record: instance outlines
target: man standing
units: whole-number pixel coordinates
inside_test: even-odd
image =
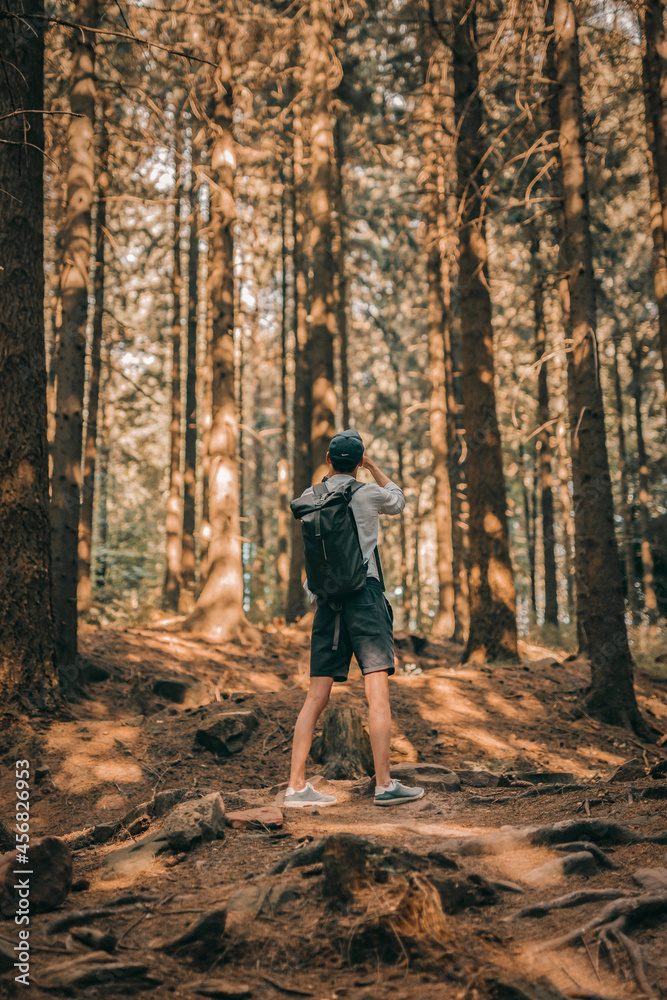
[[[367,575],[365,586],[339,601],[336,611],[326,599],[318,599],[311,639],[309,691],[295,727],[290,778],[284,801],[286,808],[331,805],[337,801],[335,797],[322,794],[305,781],[305,766],[317,720],[328,703],[333,682],[346,682],[352,653],[356,656],[364,678],[365,692],[369,708],[369,729],[374,760],[376,785],[374,803],[380,806],[389,806],[417,800],[425,794],[422,788],[408,788],[390,777],[390,747],[391,719],[388,678],[394,671],[393,632],[393,612],[384,595],[380,568],[376,559],[379,513],[400,514],[405,506],[405,498],[399,486],[390,480],[364,452],[363,442],[357,431],[347,430],[332,437],[325,460],[333,472],[326,480],[327,492],[343,489],[356,479],[359,468],[367,468],[376,484],[364,484],[353,493],[350,501]],[[316,496],[313,487],[309,487],[302,497]],[[306,580],[305,586],[310,599],[314,598]]]

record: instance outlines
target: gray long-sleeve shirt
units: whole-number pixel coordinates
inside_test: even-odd
[[[379,514],[383,513],[393,515],[401,513],[405,506],[405,497],[400,487],[390,480],[383,488],[374,483],[367,483],[352,496],[351,507],[354,514],[363,558],[367,565],[367,577],[379,578],[374,551],[378,541]],[[343,487],[352,477],[344,473],[338,473],[329,477],[326,482],[327,488],[332,491]],[[315,595],[309,590],[307,578],[303,586],[310,601],[315,600]],[[312,487],[308,487],[301,496],[314,496]]]

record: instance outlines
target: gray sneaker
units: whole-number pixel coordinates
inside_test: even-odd
[[[283,805],[287,807],[301,808],[333,805],[337,803],[337,799],[335,797],[318,792],[308,781],[304,788],[298,791],[288,788],[285,793]]]
[[[424,789],[420,787],[407,787],[402,784],[397,779],[393,779],[389,787],[380,792],[376,791],[374,797],[374,804],[380,806],[390,806],[415,801],[423,797],[425,793]]]

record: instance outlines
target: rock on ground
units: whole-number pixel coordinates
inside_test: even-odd
[[[170,848],[177,851],[187,850],[198,840],[209,841],[224,835],[225,819],[224,803],[219,793],[212,793],[200,799],[187,802],[180,802],[167,816],[161,830]]]
[[[72,880],[72,855],[69,847],[62,839],[52,836],[31,840],[27,853],[28,861],[24,864],[18,861],[19,852],[13,851],[0,856],[0,919],[14,919],[19,899],[15,884],[22,878],[29,880],[29,899],[30,913],[47,912],[56,908],[64,901],[70,891]],[[23,876],[14,874],[15,869],[28,870],[31,874]]]
[[[506,787],[510,785],[509,781],[503,774],[496,774],[487,770],[482,769],[478,770],[461,770],[457,769],[455,773],[459,778],[462,785],[479,788],[492,787]]]
[[[153,693],[159,697],[171,702],[177,703],[183,707],[198,707],[211,701],[211,693],[207,687],[194,678],[186,676],[158,677],[153,684]]]
[[[401,781],[401,782],[424,787],[426,791],[445,791],[449,792],[461,790],[461,780],[456,773],[443,766],[435,764],[405,763],[391,767],[390,776]]]
[[[560,858],[553,859],[523,875],[523,881],[529,884],[539,884],[557,880],[565,876],[578,875],[589,876],[597,874],[599,870],[597,862],[593,854],[587,851],[581,851],[565,855]]]
[[[196,732],[195,742],[221,757],[228,757],[241,750],[259,723],[256,715],[248,710],[229,713],[223,713],[204,723]]]
[[[634,881],[638,884],[647,892],[652,892],[659,893],[667,891],[667,868],[644,869],[638,869],[632,876]]]
[[[275,806],[265,806],[226,813],[225,817],[226,823],[233,828],[241,830],[251,828],[263,828],[274,829],[283,826],[283,812]]]

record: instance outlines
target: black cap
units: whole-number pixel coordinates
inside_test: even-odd
[[[328,451],[334,469],[345,472],[351,471],[358,466],[364,456],[364,447],[362,439],[358,432],[352,429],[348,429],[334,435],[330,442]]]

